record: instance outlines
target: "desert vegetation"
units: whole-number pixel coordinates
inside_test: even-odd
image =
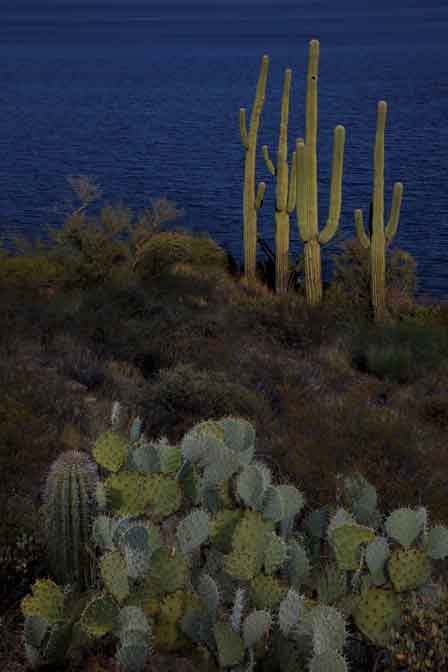
[[[414,298],[415,261],[402,250],[387,251],[386,296],[389,319],[380,325],[372,322],[369,253],[353,238],[336,257],[332,281],[324,288],[320,305],[307,305],[301,270],[304,258],[289,261],[289,291],[275,294],[275,265],[269,261],[257,264],[256,282],[248,283],[228,253],[210,238],[163,225],[179,213],[173,205],[162,198],[135,220],[129,208],[107,205],[97,217],[89,217],[84,209],[72,212],[48,244],[17,239],[14,253],[2,252],[0,260],[0,375],[1,559],[0,663],[10,672],[28,669],[22,640],[23,618],[19,604],[37,578],[51,576],[42,538],[41,504],[43,483],[52,462],[68,447],[90,452],[98,435],[108,427],[112,401],[120,400],[128,421],[141,416],[145,435],[153,440],[165,435],[173,445],[196,423],[229,415],[245,418],[256,428],[256,455],[267,463],[279,480],[295,483],[306,496],[307,509],[314,509],[334,501],[336,476],[360,472],[377,489],[383,509],[390,511],[402,506],[427,506],[432,523],[448,524],[448,501],[446,489],[448,409],[448,305]],[[78,669],[107,670],[108,652],[100,646]],[[174,654],[148,663],[148,670],[171,665],[192,665]],[[401,669],[388,657],[375,670]],[[437,576],[444,582],[445,560],[436,561]],[[411,636],[409,620],[401,642]]]

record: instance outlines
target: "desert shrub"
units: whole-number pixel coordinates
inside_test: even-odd
[[[421,407],[420,414],[423,421],[431,423],[439,427],[443,430],[448,430],[448,394],[439,394],[441,393],[433,395],[424,401]]]
[[[360,369],[381,377],[401,383],[409,382],[443,365],[445,359],[448,355],[448,339],[442,330],[423,328],[402,322],[396,325],[374,328],[365,324],[360,326],[352,344],[353,364]]]
[[[437,325],[442,314],[442,310],[441,306],[435,305],[418,305],[417,303],[414,307],[410,315],[406,315],[403,320],[411,324],[415,324],[423,327],[426,326],[432,326]]]
[[[67,289],[78,287],[84,289],[97,285],[105,281],[111,273],[116,273],[117,266],[130,268],[131,263],[128,245],[123,241],[114,239],[124,228],[128,228],[131,216],[128,209],[113,208],[109,206],[102,208],[99,218],[88,217],[82,212],[67,218],[63,228],[54,234],[55,241],[53,247],[48,254],[51,259],[62,260],[64,265],[63,285]]]
[[[336,285],[346,297],[347,301],[355,307],[362,310],[370,304],[371,291],[370,286],[370,251],[364,248],[356,238],[345,241],[342,247],[342,252],[330,255],[334,262],[332,285]],[[397,288],[407,295],[412,295],[416,285],[416,277],[415,273],[416,263],[412,256],[404,251],[399,249],[394,250],[386,249],[386,288]]]
[[[141,282],[145,283],[159,275],[168,268],[179,263],[201,267],[212,266],[217,266],[223,269],[227,269],[227,253],[216,243],[210,238],[205,236],[195,237],[185,231],[179,231],[160,232],[154,235],[141,247],[136,258],[135,271]]]
[[[17,289],[32,290],[44,284],[51,284],[60,282],[64,269],[61,262],[53,262],[43,256],[29,256],[17,255],[15,256],[9,256],[3,259],[0,265],[0,285],[8,290],[13,289]]]
[[[59,373],[80,383],[91,389],[101,384],[105,378],[102,359],[95,354],[92,350],[84,346],[67,334],[63,334],[63,338],[59,337],[58,342],[59,358],[57,362],[57,368]]]
[[[226,414],[237,414],[252,418],[259,417],[270,413],[269,405],[255,393],[248,390],[242,385],[230,381],[224,373],[199,370],[190,364],[180,364],[170,369],[164,369],[159,372],[157,380],[153,383],[151,391],[145,401],[145,418],[150,419],[151,431],[169,431],[176,423],[176,432],[180,418],[187,419],[187,424],[194,418],[218,416],[222,412]],[[159,429],[154,430],[155,424]]]

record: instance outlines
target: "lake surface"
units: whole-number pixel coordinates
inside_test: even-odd
[[[71,175],[89,174],[104,192],[103,203],[124,204],[137,213],[163,195],[186,213],[171,224],[205,232],[231,252],[239,263],[243,262],[243,227],[242,208],[244,153],[239,134],[239,108],[245,106],[248,124],[263,54],[270,56],[266,95],[258,136],[256,181],[267,181],[266,197],[258,218],[259,231],[274,250],[275,180],[264,166],[261,145],[269,145],[271,159],[276,162],[284,68],[292,67],[288,138],[289,160],[297,138],[303,136],[308,42],[314,38],[320,39],[318,146],[319,229],[327,219],[333,130],[338,123],[346,127],[342,211],[338,236],[322,248],[323,277],[330,281],[332,265],[329,254],[339,251],[342,242],[356,235],[353,210],[361,206],[366,224],[372,190],[377,101],[384,99],[388,104],[385,140],[385,221],[389,217],[393,182],[403,181],[404,192],[398,231],[391,247],[410,252],[417,262],[417,296],[424,294],[448,302],[448,2],[409,0],[354,0],[282,3],[218,2],[202,5],[188,2],[79,4],[74,2],[2,0],[0,11],[0,234],[7,236],[18,234],[44,236],[43,225],[60,225],[64,218],[53,210],[73,195],[66,178]],[[291,250],[295,259],[303,250],[294,213],[291,217]]]

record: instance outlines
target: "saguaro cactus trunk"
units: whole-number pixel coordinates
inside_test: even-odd
[[[400,213],[403,190],[403,184],[399,182],[394,183],[391,209],[389,221],[384,231],[384,137],[387,109],[387,102],[379,101],[377,107],[377,121],[374,154],[372,229],[369,238],[364,231],[362,209],[355,209],[355,222],[358,238],[363,247],[370,250],[371,270],[371,297],[375,322],[383,322],[387,317],[385,294],[385,250],[390,243],[396,232]]]
[[[296,210],[299,233],[304,243],[305,290],[307,303],[313,306],[321,302],[323,294],[321,271],[321,261],[320,246],[330,241],[336,232],[339,222],[341,207],[343,162],[345,138],[345,128],[339,124],[334,130],[332,168],[329,213],[325,227],[319,235],[318,228],[317,146],[317,87],[319,56],[319,40],[311,40],[309,46],[309,55],[307,77],[306,116],[306,133],[305,144],[301,138],[296,141]]]
[[[266,165],[271,174],[277,178],[276,185],[275,239],[276,246],[275,251],[275,262],[276,266],[275,283],[276,293],[285,293],[287,289],[289,262],[289,248],[290,226],[289,215],[293,212],[296,202],[296,153],[293,151],[292,158],[291,179],[288,178],[287,148],[287,136],[289,109],[289,101],[292,71],[289,67],[285,70],[281,112],[279,142],[277,154],[277,165],[276,169],[269,157],[269,150],[267,144],[262,147],[263,155]]]
[[[256,197],[255,193],[255,166],[257,137],[261,113],[265,100],[265,94],[269,61],[268,55],[264,55],[258,80],[255,99],[251,115],[249,134],[247,133],[245,108],[240,108],[240,132],[242,144],[245,149],[245,158],[243,204],[244,238],[244,272],[246,280],[250,284],[255,280],[257,235],[257,211],[262,205],[266,186],[263,181],[258,184]]]

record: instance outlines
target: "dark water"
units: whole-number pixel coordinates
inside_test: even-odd
[[[448,301],[448,5],[447,1],[387,0],[298,1],[293,3],[207,2],[205,6],[188,2],[156,3],[111,2],[95,3],[1,1],[0,13],[0,235],[42,234],[44,224],[61,225],[63,218],[53,210],[72,194],[66,177],[88,173],[102,188],[105,202],[125,204],[137,212],[164,195],[186,214],[172,224],[208,233],[243,263],[242,199],[244,154],[239,135],[239,107],[246,107],[249,120],[263,53],[270,57],[266,99],[258,137],[257,180],[267,181],[266,199],[258,218],[260,231],[273,249],[275,182],[264,165],[260,146],[268,143],[272,160],[276,160],[284,69],[293,68],[288,139],[290,154],[297,137],[303,136],[308,43],[313,37],[320,40],[318,153],[320,230],[325,225],[328,207],[333,128],[340,123],[346,127],[342,212],[338,237],[322,248],[324,279],[330,280],[332,264],[327,255],[340,249],[341,242],[355,236],[353,209],[362,206],[366,222],[372,190],[376,103],[383,98],[388,104],[385,140],[385,220],[389,216],[393,182],[405,183],[399,229],[392,245],[411,253],[417,262],[418,292]],[[291,219],[291,248],[294,258],[303,250],[294,213]]]

